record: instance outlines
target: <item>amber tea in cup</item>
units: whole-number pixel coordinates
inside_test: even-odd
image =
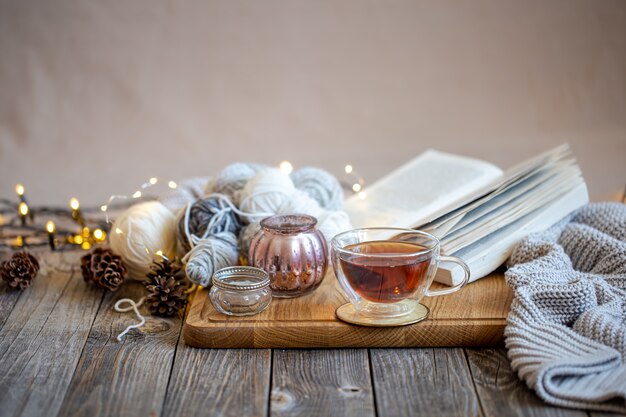
[[[432,296],[448,294],[457,291],[469,281],[469,267],[459,258],[440,255],[440,244],[437,238],[427,233],[409,229],[387,228],[368,228],[353,230],[339,234],[331,241],[331,256],[336,275],[342,288],[358,314],[379,318],[403,316],[412,312],[424,296]],[[459,285],[434,291],[429,290],[440,261],[455,262],[464,269],[465,277]]]
[[[389,303],[400,301],[408,297],[426,282],[427,272],[431,262],[430,257],[422,260],[417,260],[400,256],[396,258],[390,257],[381,261],[375,258],[364,257],[359,255],[366,254],[411,254],[425,249],[424,247],[413,243],[386,241],[373,241],[349,245],[344,248],[348,250],[345,256],[340,257],[341,268],[347,280],[354,291],[367,300],[372,302]]]

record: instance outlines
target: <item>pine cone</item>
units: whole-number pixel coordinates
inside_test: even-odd
[[[154,262],[151,268],[153,271],[147,274],[147,280],[144,284],[149,293],[147,300],[147,304],[151,314],[172,317],[186,306],[188,295],[185,291],[190,287],[179,264],[164,258],[161,262]]]
[[[92,252],[87,254],[81,258],[81,266],[83,278],[86,282],[92,282],[99,287],[112,291],[117,291],[123,283],[127,271],[123,264],[120,256],[115,254],[111,249],[105,248],[95,248]]]
[[[0,263],[0,277],[7,282],[10,287],[23,290],[30,286],[39,271],[39,264],[36,258],[31,254],[25,251],[13,253],[11,258]]]

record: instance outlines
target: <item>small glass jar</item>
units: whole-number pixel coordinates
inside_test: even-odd
[[[270,305],[272,298],[272,294],[269,287],[270,283],[268,275],[264,270],[258,268],[243,266],[235,266],[221,269],[216,272],[212,278],[212,287],[209,294],[211,302],[216,310],[221,313],[229,315],[238,316],[255,315],[266,309]]]
[[[263,269],[269,274],[270,286],[274,297],[281,298],[297,297],[309,293],[318,288],[325,276],[328,264],[328,251],[325,238],[320,231],[316,228],[317,220],[312,216],[297,214],[291,215],[277,215],[269,217],[261,221],[261,229],[252,240],[249,252],[249,261],[253,266]]]

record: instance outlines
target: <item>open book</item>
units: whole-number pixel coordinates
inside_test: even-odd
[[[355,227],[372,227],[383,226],[421,229],[440,238],[442,253],[461,257],[471,268],[471,282],[486,275],[501,265],[509,256],[516,243],[527,234],[546,229],[577,208],[588,202],[588,194],[584,180],[568,145],[563,145],[516,166],[505,172],[492,164],[480,160],[428,150],[370,186],[365,191],[366,198],[362,199],[355,195],[346,200],[345,208]],[[464,277],[461,267],[441,263],[435,280],[450,285],[458,283]]]

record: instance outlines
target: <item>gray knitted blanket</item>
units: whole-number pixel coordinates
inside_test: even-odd
[[[618,203],[599,203],[585,206],[545,232],[530,235],[517,246],[509,261],[509,268],[505,275],[507,283],[514,291],[514,297],[505,332],[506,344],[512,367],[525,382],[546,402],[560,406],[626,413],[626,205]]]

